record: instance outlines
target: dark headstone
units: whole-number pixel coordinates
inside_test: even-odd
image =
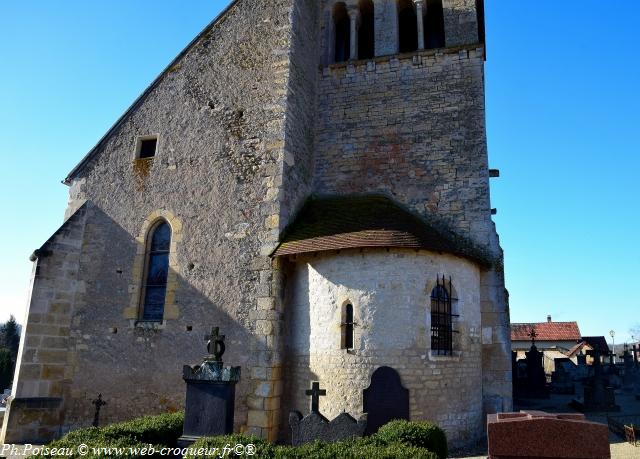
[[[544,354],[538,350],[534,343],[532,345],[529,351],[525,353],[526,371],[526,378],[523,384],[523,391],[522,396],[525,398],[549,398],[549,391],[546,382],[546,375],[545,375],[543,362]]]
[[[569,358],[556,358],[554,361],[555,370],[552,374],[551,390],[555,393],[562,394],[575,394],[575,387],[570,368],[574,365]]]
[[[395,419],[404,419],[409,420],[409,390],[403,387],[401,381],[400,377],[396,370],[387,366],[378,368],[372,375],[370,386],[363,391],[363,411],[367,413],[367,427],[365,433],[370,435],[378,431],[379,428],[388,422]]]
[[[315,441],[330,442],[334,442],[363,436],[367,422],[367,414],[363,415],[357,420],[348,414],[344,412],[330,422],[318,412],[312,412],[303,418],[301,413],[297,411],[292,411],[289,416],[289,421],[292,431],[292,445],[297,446]]]
[[[185,365],[183,369],[183,378],[187,385],[183,434],[178,441],[178,446],[183,447],[188,446],[201,437],[223,435],[233,433],[234,415],[235,386],[240,379],[240,367],[224,367],[221,357],[225,350],[224,343],[224,335],[220,335],[217,326],[208,337],[204,338],[208,340],[207,347],[209,354],[201,365],[192,367]]]
[[[575,399],[571,402],[571,406],[583,412],[604,412],[619,411],[620,407],[616,405],[614,391],[612,387],[608,385],[602,371],[601,358],[600,349],[598,347],[586,353],[593,357],[592,373],[584,385],[584,395],[582,399]]]

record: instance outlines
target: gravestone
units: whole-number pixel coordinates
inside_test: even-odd
[[[552,379],[551,388],[554,393],[563,394],[575,394],[575,386],[570,370],[567,368],[571,368],[574,364],[567,358],[555,358],[554,363],[555,370],[552,374]]]
[[[188,446],[201,437],[208,436],[224,435],[233,433],[234,415],[235,386],[240,379],[240,367],[224,367],[222,357],[225,351],[224,336],[219,334],[219,330],[216,326],[209,335],[204,338],[208,340],[207,346],[208,354],[201,365],[192,367],[185,365],[183,369],[183,377],[187,386],[183,434],[178,441],[178,447],[184,447]]]
[[[600,349],[596,345],[596,348],[587,352],[587,354],[593,357],[592,374],[585,383],[584,388],[584,394],[582,399],[575,399],[571,402],[571,406],[582,412],[604,412],[619,411],[620,407],[615,402],[615,396],[613,388],[607,385],[602,370],[600,354]]]
[[[366,414],[362,416],[357,420],[347,413],[342,413],[332,421],[328,421],[319,411],[319,396],[326,396],[326,390],[320,388],[319,382],[313,382],[311,390],[306,390],[305,394],[311,397],[311,413],[303,418],[302,414],[297,411],[292,411],[289,416],[289,422],[292,433],[292,445],[297,446],[315,441],[330,442],[334,442],[348,439],[356,437],[362,437],[366,428],[367,420]]]
[[[624,391],[630,392],[634,390],[635,378],[635,371],[634,365],[633,358],[629,350],[627,345],[625,343],[624,351],[622,355],[624,372],[622,378],[622,387]]]
[[[589,375],[589,368],[586,361],[586,354],[577,354],[576,357],[577,365],[575,375],[575,379],[578,381],[583,381],[587,379]]]
[[[534,458],[593,459],[610,459],[610,450],[607,425],[593,422],[588,422],[583,414],[555,414],[538,411],[522,411],[518,413],[505,413],[491,414],[487,416],[487,427],[488,453],[489,459],[515,458],[530,459]]]
[[[379,428],[388,422],[395,419],[402,419],[409,420],[409,390],[403,387],[401,381],[399,374],[392,368],[384,366],[376,369],[372,375],[370,386],[363,391],[363,410],[367,415],[367,426],[365,434],[370,435],[377,432]]]
[[[535,338],[538,336],[534,328],[529,334],[532,343],[529,351],[525,353],[526,371],[526,377],[522,384],[522,396],[525,398],[549,398],[549,390],[546,383],[546,376],[544,370],[544,354],[538,350],[535,344]]]

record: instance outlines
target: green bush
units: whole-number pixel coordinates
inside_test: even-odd
[[[255,458],[266,459],[333,459],[337,458],[352,459],[393,459],[404,458],[427,459],[438,459],[437,455],[423,448],[415,447],[407,444],[393,443],[388,444],[374,437],[356,439],[333,443],[326,443],[316,442],[298,447],[286,446],[276,446],[258,438],[239,435],[230,435],[226,436],[214,437],[200,439],[191,446],[191,451],[197,454],[187,455],[185,459],[209,459],[216,456],[196,453],[201,448],[209,452],[215,447],[217,455],[226,447],[232,448],[237,444],[247,445],[252,443],[255,447]],[[228,453],[226,457],[235,457]]]
[[[448,455],[447,439],[443,430],[434,423],[418,421],[411,422],[404,420],[395,420],[383,425],[375,435],[377,438],[389,444],[396,443],[401,443],[415,447],[424,448],[437,454],[440,459],[446,459]]]
[[[130,448],[144,449],[152,444],[158,455],[163,446],[174,447],[181,433],[184,419],[184,412],[152,416],[147,416],[124,422],[110,425],[99,429],[94,427],[76,430],[49,444],[47,448],[66,448],[73,451],[73,455],[59,454],[44,454],[48,457],[68,457],[72,458],[115,457],[123,456],[132,457],[150,456],[150,454],[130,454]],[[79,454],[78,447],[81,443],[88,446],[88,453],[84,455]],[[112,454],[101,451],[94,452],[93,448],[113,448]],[[118,448],[126,448],[127,453],[119,456],[116,452]]]

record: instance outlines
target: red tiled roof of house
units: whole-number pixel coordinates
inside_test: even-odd
[[[530,323],[511,323],[511,341],[530,341],[531,337],[529,335],[532,329],[535,329],[537,341],[565,341],[572,340],[577,341],[581,339],[581,334],[577,322],[552,322]]]

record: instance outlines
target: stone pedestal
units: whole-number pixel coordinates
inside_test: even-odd
[[[223,435],[233,433],[235,398],[235,386],[240,379],[240,367],[224,367],[222,362],[206,360],[202,365],[196,367],[184,366],[183,371],[183,377],[187,386],[183,435],[178,439],[178,446],[183,447],[190,445],[201,437]]]

